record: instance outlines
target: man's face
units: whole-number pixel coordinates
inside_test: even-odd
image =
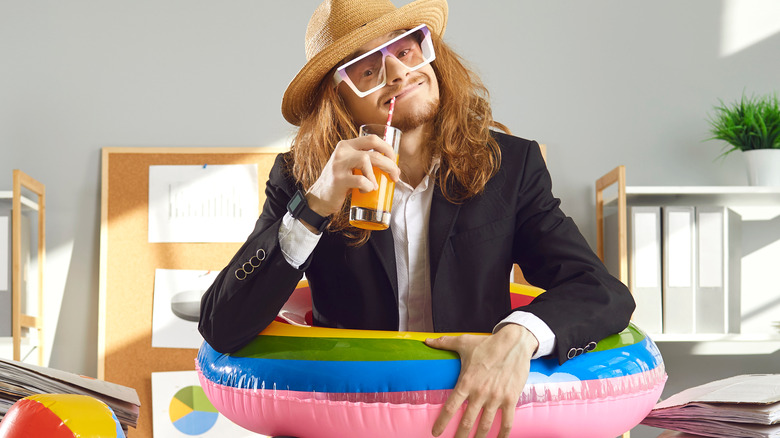
[[[432,120],[438,110],[439,102],[439,91],[437,79],[434,71],[429,63],[413,71],[393,54],[385,58],[386,85],[373,93],[361,98],[345,83],[340,83],[337,90],[354,119],[357,125],[372,123],[386,124],[391,97],[396,96],[392,125],[404,131],[412,130]],[[368,42],[357,50],[355,56],[365,53],[383,44],[404,31],[396,31]]]

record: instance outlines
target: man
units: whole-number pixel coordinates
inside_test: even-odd
[[[266,204],[252,234],[202,299],[200,331],[217,351],[235,352],[271,322],[305,272],[312,292],[315,325],[347,328],[449,332],[492,332],[492,336],[446,336],[426,341],[429,346],[459,352],[462,364],[460,377],[431,430],[438,437],[452,420],[459,423],[456,437],[465,437],[475,429],[477,437],[484,437],[501,410],[500,438],[509,436],[515,407],[527,379],[531,358],[553,354],[562,362],[595,347],[601,338],[624,329],[635,306],[628,289],[608,274],[572,222],[561,212],[537,144],[488,129],[505,127],[493,121],[485,88],[441,39],[448,18],[446,0],[418,0],[397,9],[387,0],[327,0],[314,12],[306,34],[307,62],[287,88],[281,107],[284,117],[299,128],[290,152],[279,156],[268,179]],[[371,167],[379,167],[397,181],[390,229],[377,232],[359,230],[348,225],[349,194],[353,188],[371,192],[376,186]],[[523,309],[511,310],[507,291],[512,263],[519,263],[528,281],[548,290]],[[392,149],[377,137],[357,137],[357,128],[363,123],[385,123],[391,99],[395,99],[393,125],[403,130],[397,166]],[[462,416],[457,414],[467,400]]]

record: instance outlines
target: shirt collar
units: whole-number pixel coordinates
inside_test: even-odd
[[[417,187],[412,187],[407,183],[399,179],[397,186],[400,186],[407,190],[415,192],[423,192],[428,190],[432,186],[431,181],[432,177],[439,169],[441,160],[440,157],[434,157],[428,170],[425,176]]]

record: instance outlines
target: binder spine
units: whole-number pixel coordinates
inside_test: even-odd
[[[662,208],[663,260],[663,332],[671,334],[690,334],[695,332],[696,324],[695,289],[695,279],[694,272],[696,264],[695,255],[695,214],[693,206],[666,206]]]
[[[661,223],[661,208],[657,206],[653,207],[636,206],[630,209],[628,230],[629,242],[628,248],[629,258],[629,287],[633,294],[637,305],[632,320],[649,333],[661,333],[663,328],[662,321],[662,273],[661,254],[662,246]]]
[[[697,241],[697,279],[696,304],[697,320],[696,329],[697,333],[739,333],[740,308],[741,218],[737,213],[725,207],[707,207],[696,207]]]

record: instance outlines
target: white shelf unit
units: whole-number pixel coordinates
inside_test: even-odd
[[[20,198],[21,205],[27,208],[31,211],[38,212],[39,210],[38,203],[23,195]],[[0,202],[6,202],[11,203],[13,198],[13,191],[0,191]]]
[[[780,208],[780,187],[725,186],[625,186],[626,203],[630,205],[721,205],[739,208],[743,207]],[[617,195],[605,201],[605,208],[617,208]]]
[[[655,342],[719,343],[725,345],[731,345],[735,343],[753,344],[754,350],[765,353],[780,350],[780,281],[773,280],[780,275],[780,197],[780,187],[728,186],[625,186],[625,169],[620,166],[596,182],[597,217],[599,257],[604,258],[604,217],[617,212],[619,225],[618,240],[620,246],[619,257],[622,261],[619,279],[628,285],[626,211],[630,206],[725,206],[741,214],[743,222],[743,235],[747,231],[748,239],[776,239],[767,243],[767,248],[760,248],[760,244],[753,244],[752,249],[769,249],[767,264],[774,264],[776,269],[758,273],[751,272],[746,278],[745,253],[742,264],[742,332],[733,334],[669,334],[659,333],[650,335]],[[751,297],[765,299],[771,307],[769,311],[774,317],[764,312],[763,316],[779,323],[774,325],[764,322],[764,330],[757,330],[754,326],[745,331],[745,313],[762,313],[755,309],[756,305],[746,306],[745,302],[751,303]],[[604,190],[613,185],[617,185],[616,193],[605,197]],[[753,230],[769,227],[778,231],[769,233]],[[748,270],[753,268],[748,264]]]

